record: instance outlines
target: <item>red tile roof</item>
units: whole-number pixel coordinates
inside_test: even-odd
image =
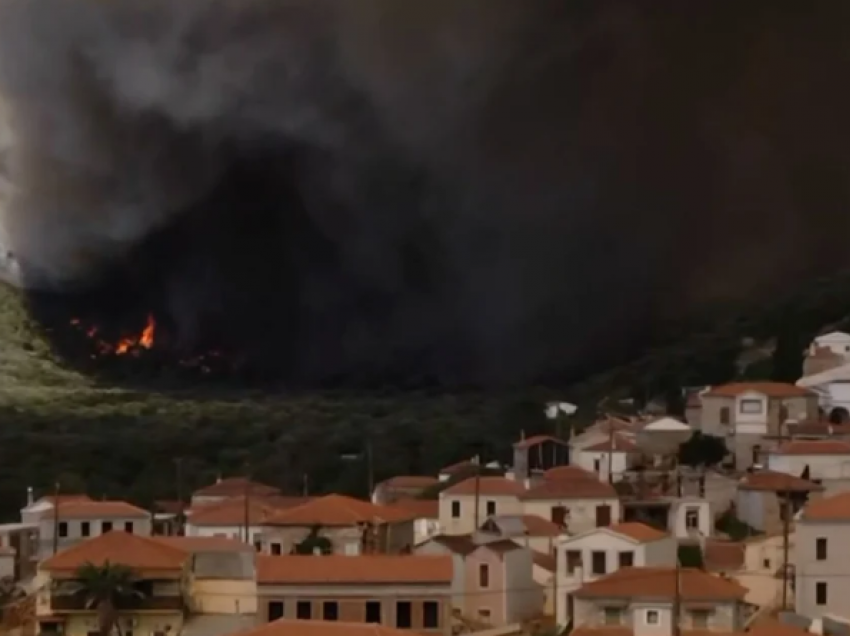
[[[41,563],[40,568],[54,573],[74,571],[88,562],[98,566],[107,563],[121,564],[140,571],[180,572],[189,555],[186,551],[150,538],[118,531],[113,531],[88,540],[67,549]]]
[[[762,470],[745,475],[740,481],[738,487],[745,490],[751,490],[777,492],[810,492],[823,490],[823,487],[813,482],[785,473],[768,470]]]
[[[321,556],[305,555],[293,555],[279,556],[259,555],[257,559],[257,580],[259,585],[286,585],[291,584],[312,585],[359,584],[447,583],[453,579],[453,564],[451,556],[394,555],[366,555],[356,556],[334,555]]]
[[[439,481],[436,477],[426,476],[403,475],[401,476],[396,476],[379,483],[378,486],[382,486],[389,489],[425,489],[435,484]]]
[[[739,570],[743,567],[745,558],[745,546],[741,543],[729,541],[711,540],[707,540],[703,548],[703,563],[706,570],[714,572],[730,572]]]
[[[544,472],[543,477],[545,481],[558,481],[579,480],[584,479],[594,481],[600,481],[597,474],[577,466],[569,465],[567,466],[560,466],[552,468]]]
[[[398,630],[378,624],[342,622],[337,621],[281,619],[231,636],[411,636],[411,630]]]
[[[192,553],[217,552],[254,552],[254,547],[239,540],[222,537],[197,537],[175,536],[153,536],[148,538],[161,544],[179,549],[185,552]]]
[[[401,507],[375,505],[369,502],[337,494],[333,494],[314,499],[300,506],[277,512],[266,518],[263,525],[282,526],[295,526],[304,527],[318,525],[326,527],[332,526],[337,527],[352,526],[362,523],[380,524],[385,523],[397,523],[413,520],[416,516],[413,512]]]
[[[514,448],[525,449],[533,447],[543,443],[550,442],[567,447],[568,443],[555,437],[548,435],[536,435],[521,440],[513,444]]]
[[[454,475],[465,471],[473,469],[478,465],[469,460],[463,460],[461,461],[442,468],[439,472],[440,475]]]
[[[832,496],[808,502],[804,508],[801,519],[805,521],[846,521],[850,520],[850,492],[844,492]]]
[[[598,443],[581,449],[582,452],[586,451],[595,452],[609,452],[632,453],[639,452],[638,446],[632,441],[620,435],[615,435],[612,439],[603,441]]]
[[[443,491],[444,494],[453,496],[464,495],[474,495],[477,487],[479,496],[517,496],[525,492],[525,488],[519,483],[504,477],[494,476],[482,476],[477,478],[471,477],[452,486]]]
[[[788,455],[850,455],[850,443],[837,440],[794,440],[783,443],[778,449],[772,451],[773,454]]]
[[[581,626],[570,632],[570,636],[635,636],[635,632],[629,627],[606,626],[602,627],[593,627]],[[705,630],[692,630],[684,629],[680,632],[682,636],[747,636],[752,632],[721,632]],[[770,636],[767,634],[760,634],[757,636]],[[793,636],[781,634],[780,636]]]
[[[439,519],[439,500],[413,499],[407,498],[393,502],[392,506],[409,512],[417,518],[424,519]]]
[[[557,568],[557,562],[556,557],[550,554],[532,550],[532,558],[534,564],[550,572],[554,573]]]
[[[219,527],[226,527],[241,526],[245,523],[246,499],[233,497],[215,503],[194,507],[187,515],[187,524],[192,526]],[[247,500],[248,524],[257,525],[261,524],[279,510],[267,504],[261,499],[249,498]]]
[[[608,528],[609,531],[623,535],[640,543],[648,543],[668,538],[670,535],[664,532],[642,523],[638,522],[624,522],[615,525]]]
[[[604,598],[608,597],[627,598],[647,598],[672,599],[676,595],[677,581],[678,577],[681,598],[689,600],[722,600],[743,599],[747,590],[735,582],[692,568],[680,568],[677,578],[676,568],[636,567],[620,568],[613,573],[586,584],[573,593],[580,598]]]
[[[748,636],[811,636],[811,633],[799,627],[782,623],[772,618],[759,621],[751,627],[747,633]]]
[[[537,537],[553,537],[560,536],[564,532],[559,525],[538,515],[521,515],[521,519],[526,529],[526,536]]]
[[[703,397],[735,397],[748,392],[756,392],[772,398],[804,397],[815,395],[809,390],[792,384],[775,382],[743,382],[739,383],[732,383],[720,386],[714,387],[707,392],[703,394]]]
[[[611,484],[602,482],[597,479],[592,480],[578,479],[570,480],[546,481],[530,489],[519,497],[523,500],[577,499],[618,499],[617,493]]]
[[[123,501],[109,501],[73,500],[66,503],[61,501],[56,509],[58,513],[52,509],[45,512],[42,516],[47,519],[55,514],[61,519],[146,519],[151,518],[151,513],[145,510]]]
[[[253,481],[245,477],[233,477],[229,478],[221,479],[215,483],[197,490],[193,494],[193,496],[208,497],[237,497],[244,496],[246,493],[252,496],[271,495],[280,494],[280,490],[274,487],[268,485]]]

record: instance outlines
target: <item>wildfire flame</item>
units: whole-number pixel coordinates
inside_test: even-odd
[[[103,354],[125,355],[129,353],[137,352],[139,348],[148,349],[152,349],[155,339],[156,321],[152,315],[148,315],[146,325],[139,335],[124,337],[115,344],[110,343],[97,337],[99,332],[98,327],[94,326],[86,328],[82,325],[81,321],[77,318],[71,319],[71,324],[79,328],[84,329],[87,336],[95,341],[98,351]]]

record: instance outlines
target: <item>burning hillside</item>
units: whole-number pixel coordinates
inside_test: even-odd
[[[163,366],[211,356],[279,378],[312,384],[408,378],[458,385],[581,375],[642,346],[665,320],[691,317],[716,301],[757,302],[847,266],[850,146],[850,95],[834,82],[848,71],[847,3],[823,3],[805,8],[770,0],[695,2],[611,0],[603,3],[489,0],[400,3],[390,0],[180,0],[0,0],[0,89],[4,115],[0,224],[3,276],[29,293],[31,312],[73,363],[68,333],[84,337],[86,354],[122,361],[157,359]]]

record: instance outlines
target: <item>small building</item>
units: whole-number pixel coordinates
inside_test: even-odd
[[[529,478],[536,473],[541,473],[549,469],[559,466],[570,464],[570,447],[567,442],[548,435],[537,435],[520,440],[513,445],[513,473],[516,480],[521,481]]]
[[[619,481],[623,479],[623,475],[637,464],[641,454],[640,450],[634,441],[620,434],[615,434],[611,438],[573,450],[573,458],[575,465],[585,470],[595,472],[601,481]]]
[[[191,506],[198,506],[207,504],[218,503],[231,498],[258,498],[282,494],[279,489],[244,477],[218,478],[215,483],[199,489],[192,493],[191,500]]]
[[[805,505],[808,501],[819,497],[823,491],[823,487],[813,482],[790,474],[768,470],[761,470],[747,474],[740,480],[736,497],[735,511],[737,518],[756,530],[768,534],[781,533],[784,520],[793,518]]]
[[[817,483],[822,483],[829,491],[831,487],[843,490],[850,486],[850,442],[825,439],[827,440],[793,440],[785,442],[768,454],[767,469],[796,476],[803,476]]]
[[[417,545],[440,533],[439,510],[439,499],[402,499],[396,501],[393,505],[414,515],[414,539],[413,544]]]
[[[497,515],[486,520],[480,527],[479,534],[490,537],[511,539],[518,544],[540,553],[554,555],[557,538],[565,533],[564,528],[553,522],[536,515]]]
[[[439,483],[438,478],[430,476],[395,476],[376,485],[371,497],[372,503],[379,505],[388,505],[402,499],[406,499],[415,498],[427,489]]]
[[[441,534],[472,534],[485,519],[492,516],[522,513],[522,507],[519,501],[519,496],[526,491],[521,483],[500,476],[482,476],[468,478],[442,491],[439,496],[440,530]]]
[[[260,498],[233,497],[220,500],[195,507],[187,511],[184,529],[185,535],[191,537],[215,537],[232,539],[259,546],[262,539],[262,526],[266,519],[279,511]]]
[[[283,556],[259,555],[258,560],[258,588],[260,621],[268,622],[280,619],[318,620],[376,624],[414,632],[451,633],[451,594],[454,575],[452,558],[447,556],[392,555],[330,556],[291,555]]]
[[[595,479],[571,479],[547,480],[523,493],[518,497],[522,504],[523,514],[540,516],[564,528],[568,534],[577,534],[593,528],[613,525],[620,520],[620,500],[613,486]]]

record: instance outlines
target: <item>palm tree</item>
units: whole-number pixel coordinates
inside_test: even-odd
[[[103,565],[96,565],[89,562],[77,568],[73,593],[84,597],[86,609],[97,609],[99,628],[98,632],[100,636],[111,636],[116,627],[121,634],[118,624],[118,605],[122,599],[143,596],[135,586],[137,579],[135,571],[127,566],[106,561]]]

